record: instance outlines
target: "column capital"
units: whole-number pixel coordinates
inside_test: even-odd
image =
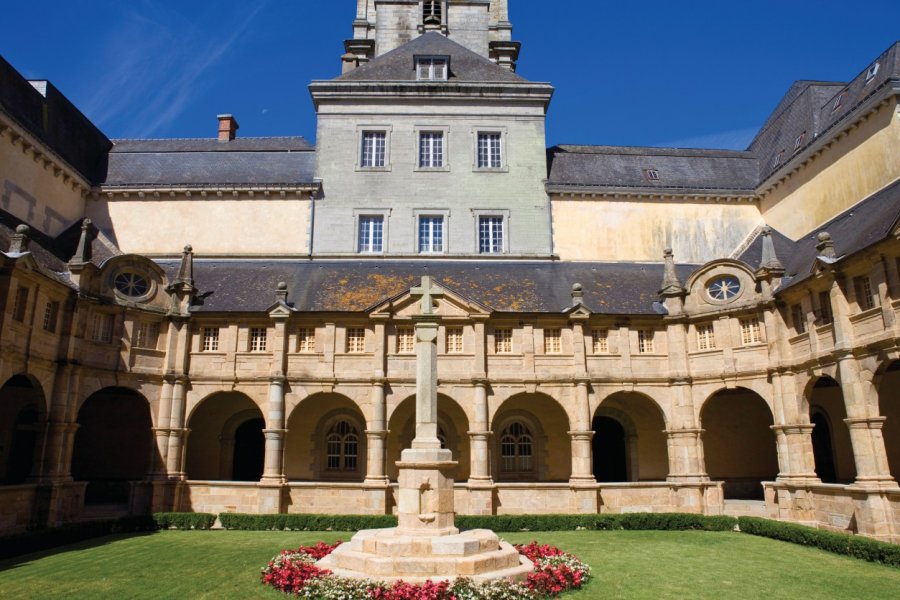
[[[685,428],[681,429],[668,429],[663,431],[667,436],[675,438],[680,437],[695,437],[700,435],[706,431],[701,428]]]
[[[287,429],[263,429],[262,432],[267,439],[282,439],[287,432]]]
[[[775,425],[769,427],[777,433],[792,434],[810,434],[816,426],[810,423],[808,424],[795,424]]]
[[[368,439],[385,439],[388,435],[389,431],[387,430],[366,430],[365,433]]]
[[[591,383],[591,378],[585,375],[586,376],[576,376],[573,380],[573,385],[577,387],[582,386],[589,386]]]
[[[876,417],[846,418],[843,420],[849,429],[882,429],[887,417],[879,416]]]
[[[487,440],[493,435],[493,431],[468,431],[467,435],[474,440]]]
[[[589,441],[594,437],[595,433],[593,430],[582,430],[578,431],[569,431],[568,434],[573,440]]]
[[[482,374],[478,376],[471,378],[472,384],[476,387],[487,387],[489,383],[488,378]]]
[[[276,374],[269,377],[269,382],[274,385],[283,386],[287,381],[286,375],[280,374]]]

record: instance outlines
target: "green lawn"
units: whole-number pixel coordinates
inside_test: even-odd
[[[900,598],[900,570],[775,541],[734,533],[680,532],[555,532],[503,534],[511,542],[537,541],[555,544],[591,563],[596,578],[583,590],[565,597],[573,599],[614,598],[766,598]],[[261,532],[166,532],[135,536],[113,536],[52,551],[0,562],[0,598],[179,598],[280,598],[279,593],[265,589],[258,583],[259,570],[278,550],[322,540],[347,539],[350,534]]]

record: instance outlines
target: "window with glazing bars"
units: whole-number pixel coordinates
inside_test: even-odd
[[[512,329],[508,328],[503,328],[494,330],[494,339],[495,353],[500,354],[505,354],[512,353]]]
[[[13,319],[19,322],[24,322],[26,314],[29,291],[28,287],[19,286],[16,291],[13,310]]]
[[[479,133],[477,139],[477,166],[482,169],[497,168],[502,168],[502,135],[499,133]]]
[[[741,335],[742,345],[747,345],[759,343],[761,342],[761,329],[759,319],[755,317],[751,318],[740,319]]]
[[[414,327],[405,326],[397,328],[397,352],[401,354],[410,354],[415,353],[415,332]]]
[[[92,340],[101,343],[111,343],[112,339],[114,319],[113,315],[104,313],[96,313],[93,315],[92,330]]]
[[[43,330],[53,333],[56,331],[60,304],[56,301],[48,301],[45,306],[43,321]]]
[[[503,217],[497,216],[483,216],[479,218],[479,252],[482,254],[497,254],[504,252],[504,221]]]
[[[448,60],[444,57],[422,57],[417,59],[417,79],[420,81],[446,81],[448,77]]]
[[[651,330],[638,330],[638,347],[639,353],[654,353],[654,332]]]
[[[463,353],[463,327],[448,327],[446,331],[446,350],[448,354],[456,354]]]
[[[508,474],[517,473],[532,473],[533,469],[534,440],[528,427],[520,422],[513,422],[503,430],[500,439],[501,461],[501,471]]]
[[[562,352],[561,343],[561,329],[559,328],[544,329],[544,354],[559,354]]]
[[[866,276],[863,276],[855,278],[855,289],[859,310],[864,311],[874,308],[877,304],[877,297],[873,292],[870,278]]]
[[[360,166],[366,168],[377,168],[385,166],[386,146],[386,132],[382,131],[365,131],[362,135],[361,149]]]
[[[823,325],[831,324],[833,321],[833,315],[829,291],[823,291],[818,294],[820,324]]]
[[[137,328],[135,339],[135,348],[156,349],[159,336],[159,322],[141,322]]]
[[[796,335],[806,333],[807,329],[807,318],[805,313],[801,304],[795,304],[791,310],[791,318],[795,331]]]
[[[365,328],[347,328],[347,341],[346,345],[348,353],[361,353],[365,352]]]
[[[251,352],[265,352],[267,349],[267,328],[250,328],[250,346],[249,348]]]
[[[715,349],[716,346],[713,326],[710,322],[709,324],[702,324],[697,326],[698,349],[701,351]]]
[[[419,253],[442,253],[444,250],[444,244],[443,217],[437,216],[424,216],[419,218]]]
[[[592,350],[593,354],[605,354],[609,352],[608,337],[608,329],[595,329],[591,331],[592,343]]]
[[[202,337],[202,343],[201,350],[204,352],[215,352],[219,350],[219,339],[220,329],[216,327],[208,327],[203,328]]]
[[[315,352],[315,329],[311,327],[304,327],[299,329],[298,330],[298,338],[297,351],[303,353],[311,353]]]
[[[326,439],[327,471],[356,471],[358,467],[359,436],[356,428],[346,421],[339,421],[330,429]]]
[[[359,219],[358,244],[358,253],[378,253],[383,252],[383,225],[384,220],[382,216],[361,216]]]
[[[442,132],[424,132],[420,134],[419,145],[419,168],[440,168],[444,166],[444,137]]]

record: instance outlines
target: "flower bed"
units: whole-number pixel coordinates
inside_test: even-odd
[[[349,579],[335,576],[328,570],[317,568],[316,562],[333,551],[341,542],[330,545],[320,542],[314,546],[282,551],[262,571],[262,582],[288,594],[293,594],[300,598],[334,600],[533,600],[556,597],[567,591],[579,588],[591,578],[590,567],[573,556],[555,547],[535,543],[514,546],[518,551],[534,563],[535,567],[524,582],[501,580],[478,584],[463,577],[453,581],[429,582],[419,585],[399,581],[392,584],[377,581]]]

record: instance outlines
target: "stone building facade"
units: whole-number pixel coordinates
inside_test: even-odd
[[[760,514],[900,542],[900,239],[900,45],[893,45],[848,83],[797,82],[746,151],[544,145],[544,123],[554,89],[515,74],[517,54],[506,0],[442,1],[360,0],[338,78],[310,85],[319,120],[317,145],[298,138],[241,138],[233,115],[221,115],[217,139],[110,141],[48,82],[27,81],[0,58],[0,533],[118,514],[163,510],[385,514],[396,508],[396,461],[412,437],[415,366],[411,288],[426,274],[441,285],[438,372],[440,437],[460,463],[455,474],[457,511],[468,514],[664,511]]]

